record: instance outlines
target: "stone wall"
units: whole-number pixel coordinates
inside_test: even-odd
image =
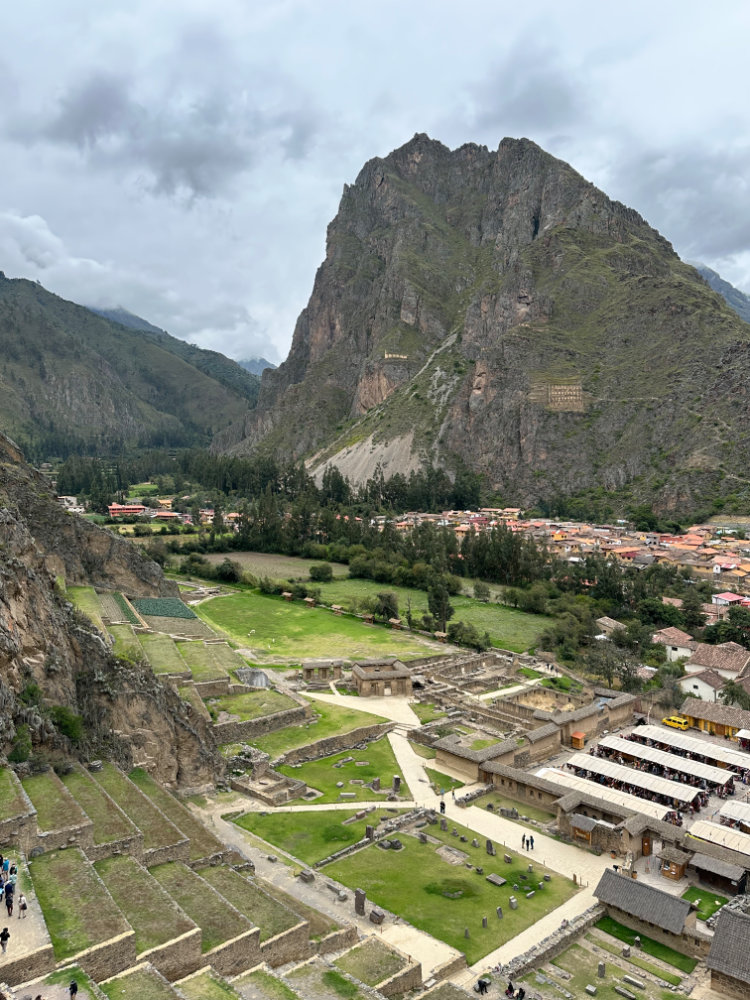
[[[350,750],[360,744],[373,742],[396,727],[396,722],[388,722],[359,728],[347,733],[328,737],[287,752],[274,762],[274,766],[292,765],[330,756],[343,751]]]
[[[77,964],[94,980],[99,981],[113,976],[136,963],[135,932],[131,929],[114,938],[108,940],[76,954],[69,959],[69,964]]]
[[[293,961],[303,961],[309,957],[312,951],[309,939],[309,925],[307,921],[303,921],[293,927],[263,942],[260,947],[261,959],[273,968],[284,965]]]
[[[586,930],[598,921],[604,914],[604,907],[596,904],[568,922],[567,927],[562,927],[523,954],[516,956],[503,970],[503,976],[509,979],[517,979],[550,961],[565,950]]]
[[[521,803],[540,806],[549,809],[562,797],[569,791],[562,787],[554,791],[539,787],[539,780],[533,775],[519,770],[514,772],[512,776],[487,773],[487,777],[495,788],[503,794]]]
[[[212,966],[221,976],[233,976],[254,967],[262,961],[260,953],[260,929],[255,927],[203,954],[203,964]]]
[[[421,988],[422,984],[422,968],[421,963],[411,963],[405,968],[396,973],[388,979],[380,983],[376,987],[377,991],[386,997],[404,993],[408,991]]]
[[[311,942],[312,947],[317,950],[318,955],[323,955],[338,951],[342,951],[351,947],[358,943],[359,937],[359,933],[356,925],[349,925],[325,936],[317,942]]]
[[[31,857],[63,847],[76,846],[81,847],[86,853],[93,848],[93,823],[88,818],[85,822],[76,824],[53,831],[46,832],[38,831],[35,838],[31,841],[32,845],[28,853]]]
[[[213,724],[212,731],[216,744],[240,742],[255,738],[288,726],[303,723],[310,714],[309,710],[300,706],[295,708],[289,709],[251,720],[217,723]]]
[[[747,1000],[748,994],[750,987],[745,983],[715,970],[711,970],[711,989],[723,996],[735,998],[735,1000]]]
[[[17,845],[24,853],[28,853],[37,843],[36,810],[29,814],[16,816],[0,823],[0,843]]]
[[[141,954],[138,958],[139,962],[149,962],[167,979],[171,981],[188,976],[204,964],[201,952],[202,944],[202,936],[201,929],[197,926],[178,937],[160,946],[151,949]]]
[[[9,961],[4,958],[0,971],[1,980],[11,986],[16,986],[53,971],[56,965],[52,944],[48,943],[31,952],[16,959],[12,959],[15,926],[9,921],[12,936],[8,945],[10,957]]]
[[[230,693],[229,689],[230,685],[229,676],[202,682],[194,682],[193,686],[201,699],[213,697],[221,697]]]
[[[92,862],[113,856],[115,854],[130,854],[140,859],[143,853],[143,833],[139,831],[127,837],[101,844],[94,844],[84,848],[87,858]]]
[[[678,951],[688,954],[699,959],[706,956],[710,948],[711,938],[699,936],[695,930],[688,929],[680,935],[671,934],[652,924],[642,921],[615,907],[607,905],[606,912],[619,922],[633,930],[638,934],[647,936]]]
[[[174,843],[160,848],[155,848],[144,850],[140,859],[143,865],[148,868],[171,861],[181,861],[188,863],[190,856],[190,841],[186,837]]]
[[[440,982],[462,972],[467,969],[466,955],[460,954],[433,969],[431,978],[436,982]]]

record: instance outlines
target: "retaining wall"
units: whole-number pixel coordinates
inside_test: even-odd
[[[257,965],[261,962],[259,938],[260,934],[260,929],[256,927],[212,949],[203,955],[203,964],[212,966],[220,975],[227,976],[236,975]]]
[[[261,943],[260,950],[262,956],[261,960],[266,962],[272,967],[278,967],[294,961],[303,961],[308,958],[314,949],[310,946],[309,935],[309,925],[307,921],[303,921],[293,927]]]
[[[319,956],[338,951],[342,951],[351,947],[358,943],[359,939],[359,933],[356,925],[350,925],[335,931],[334,931],[324,937],[317,942],[311,942],[311,946],[316,949]]]
[[[135,932],[131,929],[114,938],[108,940],[83,951],[66,960],[66,964],[77,964],[92,978],[97,981],[109,978],[136,964]]]
[[[411,990],[421,988],[422,984],[422,970],[421,963],[412,963],[389,978],[378,984],[375,989],[385,997],[389,997],[396,994],[401,994]]]
[[[301,707],[289,709],[251,720],[217,723],[213,725],[212,730],[216,744],[240,742],[266,734],[288,726],[301,723],[309,717],[310,713],[309,709]]]
[[[178,937],[160,946],[150,949],[138,956],[139,962],[149,962],[166,978],[171,981],[188,976],[204,964],[201,952],[202,942],[202,936],[201,929],[197,926]]]
[[[11,986],[16,986],[53,971],[55,967],[54,951],[51,943],[47,943],[39,948],[16,959],[12,958],[14,939],[13,931],[16,929],[10,920],[11,939],[8,944],[9,951],[8,956],[4,956],[0,968],[0,980]]]
[[[517,956],[503,968],[503,976],[509,979],[517,979],[534,970],[563,952],[586,930],[598,921],[604,914],[604,907],[596,904],[571,920],[566,927],[562,927],[523,954]]]
[[[188,838],[184,838],[178,842],[159,848],[155,848],[144,850],[140,859],[143,865],[148,868],[165,863],[169,861],[178,861],[189,862],[190,854],[190,842]]]
[[[352,749],[362,743],[371,743],[396,728],[396,722],[387,722],[359,728],[344,734],[328,737],[287,752],[274,762],[274,766],[291,765],[306,762],[333,755],[339,752]]]

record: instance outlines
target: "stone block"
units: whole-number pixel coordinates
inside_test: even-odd
[[[383,911],[377,908],[373,908],[373,909],[370,913],[369,918],[372,923],[378,925],[382,925],[385,919],[385,915]]]
[[[418,835],[419,841],[424,844],[428,843],[428,838],[426,834],[422,832],[421,831]]]
[[[366,838],[370,840],[374,839],[375,831],[374,827],[371,825],[367,825],[365,833]]]
[[[636,996],[624,987],[615,984],[614,988],[614,992],[626,1000],[637,1000]]]
[[[365,916],[365,908],[366,894],[364,890],[357,888],[354,893],[355,913],[360,916]]]
[[[637,978],[633,976],[629,975],[623,975],[623,982],[627,983],[630,986],[632,986],[641,990],[645,990],[645,983]]]
[[[277,856],[270,854],[266,857],[268,861],[274,863],[278,860]]]
[[[380,791],[380,777],[376,777],[372,779],[371,786],[374,791]]]
[[[551,881],[551,875],[547,873],[545,873],[543,877],[545,879],[543,880],[547,882]]]
[[[482,875],[484,874],[484,870],[483,867],[479,866],[477,866],[476,869],[475,869],[478,874]]]
[[[451,834],[453,837],[457,837],[459,836],[458,832],[456,828],[453,828],[451,832]]]
[[[440,821],[440,825],[441,831],[447,832],[448,828],[447,820],[445,817],[441,817]]]
[[[339,788],[343,788],[344,786],[344,782],[340,781],[336,783],[336,787]]]
[[[485,916],[483,916],[482,921],[482,926],[485,930],[488,926],[488,918]]]
[[[463,843],[465,843],[469,840],[468,839],[465,835],[461,835],[460,837],[460,841]]]
[[[509,902],[510,908],[515,911],[518,907],[518,902],[515,896],[510,896],[509,898]]]
[[[473,837],[472,842],[472,847],[477,848],[479,847],[479,843],[477,839]]]
[[[590,984],[585,987],[586,993],[591,996],[597,996],[597,990],[596,986]]]
[[[496,907],[496,912],[498,919],[502,919],[503,917],[503,911],[501,906]]]
[[[504,858],[505,863],[510,864],[513,862],[513,857],[505,853]]]
[[[628,959],[631,955],[631,950],[630,946],[626,945],[625,944],[622,948],[622,956]]]
[[[470,938],[470,934],[469,929],[467,926],[464,931],[464,936],[465,940]]]
[[[526,894],[526,898],[529,899],[533,898],[535,895],[535,891],[533,890],[527,893]]]
[[[601,961],[598,963],[597,974],[598,978],[604,979],[606,974],[606,967],[605,962]]]
[[[400,791],[401,779],[399,775],[394,775],[393,778],[392,787],[394,792],[397,793]]]
[[[486,839],[486,851],[488,855],[494,856],[496,852],[494,845],[491,839]]]
[[[532,873],[534,869],[532,864],[529,864],[527,868],[527,872],[530,873]]]
[[[486,880],[497,887],[501,887],[507,884],[507,880],[495,873],[492,873],[486,877]]]
[[[314,872],[309,869],[303,869],[300,873],[300,878],[303,882],[308,883],[312,883],[315,878]]]

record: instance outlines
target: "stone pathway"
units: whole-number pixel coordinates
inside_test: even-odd
[[[20,866],[19,883],[16,890],[13,917],[8,917],[4,900],[0,907],[0,930],[7,927],[11,935],[5,955],[0,954],[0,982],[3,978],[2,970],[4,964],[18,959],[33,952],[49,943],[49,939],[41,910],[28,877],[22,866]],[[26,918],[19,918],[18,899],[22,891],[26,895],[28,906]]]

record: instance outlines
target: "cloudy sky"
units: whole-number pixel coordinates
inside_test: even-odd
[[[750,293],[750,146],[746,72],[750,6],[745,0],[610,3],[485,0],[378,0],[127,0],[30,0],[4,7],[0,53],[0,267],[8,277],[38,278],[45,287],[81,303],[125,307],[178,336],[239,358],[260,355],[279,362],[288,350],[296,316],[307,300],[344,183],[353,182],[363,163],[425,132],[452,147],[471,140],[495,148],[504,136],[529,136],[620,200],[636,208],[671,241],[684,258],[703,260]]]

